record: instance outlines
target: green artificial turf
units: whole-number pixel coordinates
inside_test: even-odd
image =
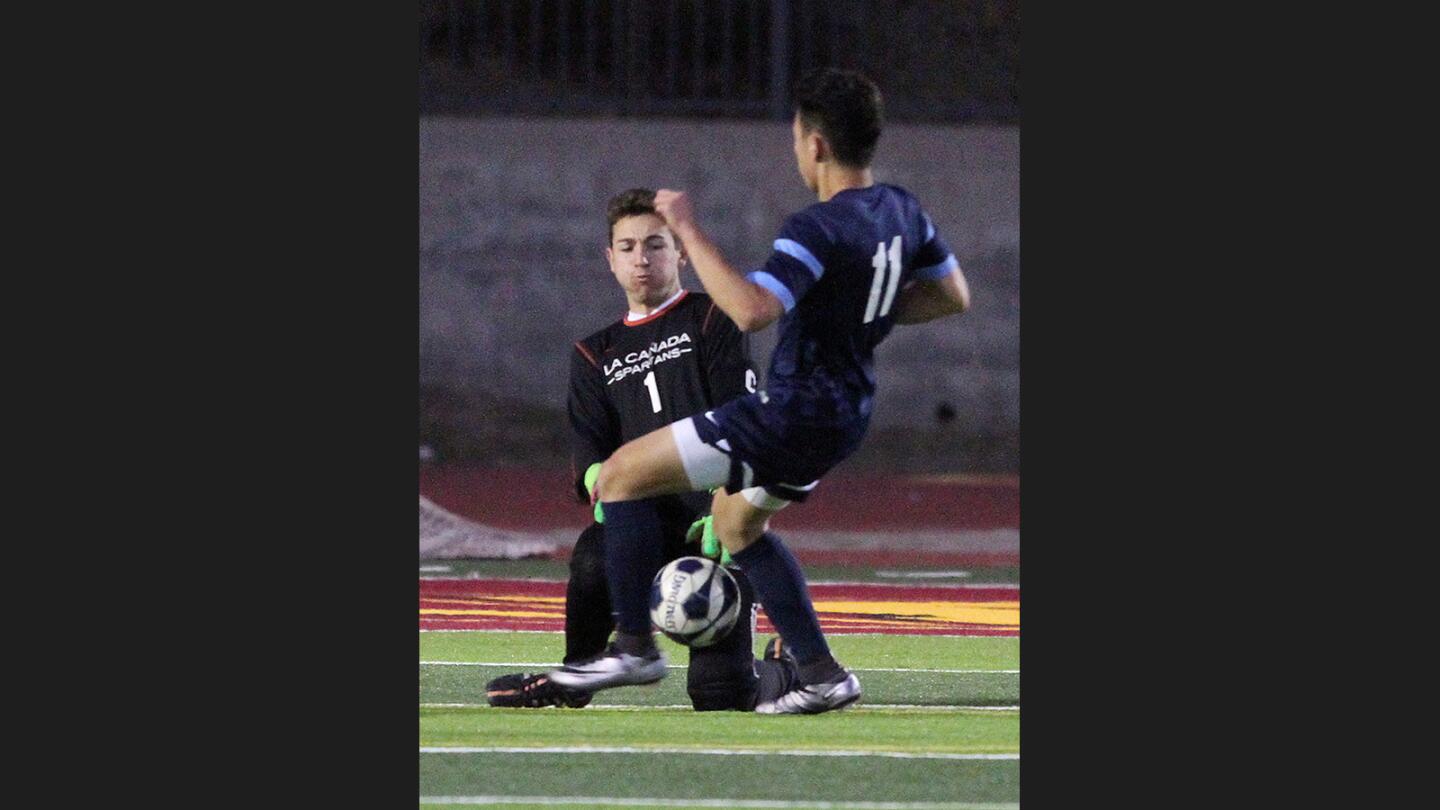
[[[899,808],[912,801],[958,808],[1015,808],[1019,799],[1018,759],[929,759],[878,755],[1013,756],[1019,752],[1019,710],[963,708],[1018,705],[1018,674],[999,671],[1018,669],[1018,639],[872,635],[829,637],[836,654],[861,677],[866,693],[860,704],[824,715],[771,717],[742,712],[697,713],[687,708],[656,708],[689,703],[684,691],[685,668],[676,668],[658,685],[606,690],[586,709],[497,709],[484,704],[484,682],[495,675],[557,660],[564,644],[561,633],[466,631],[420,635],[420,701],[421,707],[419,740],[421,748],[634,748],[642,751],[501,751],[420,753],[420,795],[430,797],[507,797],[506,809],[527,806],[507,803],[513,797],[569,802],[568,806],[663,806],[628,799],[687,799],[724,807],[724,801],[788,802],[786,810],[802,810],[810,803],[883,802]],[[661,639],[673,664],[684,664],[687,651]],[[876,708],[880,704],[915,705],[914,709]],[[894,670],[982,670],[978,672],[931,672]],[[717,749],[731,753],[684,753],[698,749]]]

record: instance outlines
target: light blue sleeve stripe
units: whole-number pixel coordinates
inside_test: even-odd
[[[941,263],[913,271],[915,276],[919,280],[931,281],[943,278],[951,273],[959,267],[957,259],[952,253]]]
[[[926,226],[925,244],[927,244],[934,238],[935,230],[933,224],[928,215],[924,215],[924,219]]]
[[[788,239],[778,239],[772,244],[775,250],[789,255],[803,263],[818,281],[823,275],[824,271],[823,266],[808,249],[796,241]]]
[[[793,309],[796,303],[793,294],[785,285],[770,273],[762,271],[753,271],[746,275],[746,279],[761,286],[775,294],[782,304],[786,313]]]

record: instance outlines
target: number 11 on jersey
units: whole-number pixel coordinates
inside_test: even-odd
[[[871,261],[875,271],[864,317],[862,323],[869,323],[877,317],[877,308],[879,317],[885,317],[892,306],[901,273],[901,235],[895,235],[887,252],[884,242],[877,243],[877,250]],[[882,284],[885,289],[883,304],[880,298]],[[885,272],[887,268],[887,257],[889,273]],[[888,284],[885,280],[888,274]]]
[[[656,380],[655,373],[652,369],[642,381],[649,391],[653,412],[658,413],[661,411],[661,403],[659,395],[658,386]]]

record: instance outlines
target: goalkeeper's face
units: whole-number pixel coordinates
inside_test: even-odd
[[[619,219],[612,228],[611,243],[605,251],[611,270],[632,305],[657,306],[676,293],[679,287],[679,271],[685,260],[683,252],[669,228],[657,214],[640,214]]]

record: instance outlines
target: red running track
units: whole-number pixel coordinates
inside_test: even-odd
[[[876,633],[914,635],[1019,636],[1019,587],[981,588],[810,583],[810,592],[826,634]],[[420,630],[496,630],[563,631],[565,584],[561,582],[494,579],[420,580]],[[776,634],[762,608],[756,631],[760,636]]]
[[[838,474],[824,479],[804,504],[793,506],[777,514],[772,524],[776,529],[842,529],[848,531],[912,531],[930,529],[999,529],[1020,527],[1019,479],[1012,476],[849,476]],[[569,470],[505,469],[421,465],[419,492],[439,505],[466,518],[504,529],[533,530],[582,527],[590,522],[590,508],[573,500]]]

